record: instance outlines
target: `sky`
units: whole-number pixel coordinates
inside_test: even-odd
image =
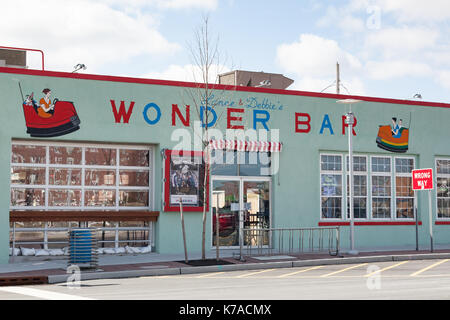
[[[280,73],[295,81],[288,89],[297,90],[335,93],[336,61],[340,63],[341,93],[346,94],[411,100],[415,94],[420,94],[423,101],[450,102],[450,0],[315,0],[283,0],[277,1],[257,0],[16,0],[3,3],[0,12],[0,45],[44,50],[46,70],[71,72],[76,64],[83,63],[88,68],[82,73],[189,81],[198,81],[190,48],[195,45],[195,32],[202,24],[204,17],[208,17],[210,35],[220,52],[220,57],[213,69],[213,75],[236,69]],[[30,52],[27,57],[29,68],[40,69],[40,55]]]

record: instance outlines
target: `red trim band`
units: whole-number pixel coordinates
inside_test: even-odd
[[[415,221],[356,221],[355,220],[354,225],[363,226],[384,226],[403,225],[415,225]],[[318,225],[321,226],[349,226],[351,222],[342,222],[336,221],[334,222],[319,222]],[[422,225],[422,221],[418,221],[418,225]]]
[[[435,221],[435,225],[450,225],[450,221]]]
[[[433,107],[450,108],[449,103],[417,101],[374,97],[334,94],[302,91],[275,89],[227,85],[211,84],[207,87],[211,89],[248,92],[253,92],[274,94],[300,96],[334,99],[356,99],[371,102],[411,105]],[[105,81],[143,84],[160,85],[183,87],[201,88],[206,85],[200,83],[166,80],[160,80],[139,78],[98,75],[49,71],[0,67],[0,73],[6,73],[53,77]]]

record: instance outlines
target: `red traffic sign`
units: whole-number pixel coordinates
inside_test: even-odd
[[[419,169],[415,170],[412,170],[412,180],[413,184],[412,186],[413,190],[429,190],[433,189],[433,170],[431,169]]]

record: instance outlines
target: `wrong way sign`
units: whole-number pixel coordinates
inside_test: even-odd
[[[413,182],[412,186],[413,190],[432,190],[433,188],[433,171],[430,167],[426,169],[422,169],[412,170],[412,182]]]

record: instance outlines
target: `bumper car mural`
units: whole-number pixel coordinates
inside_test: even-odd
[[[22,104],[28,134],[32,137],[54,137],[64,135],[75,131],[79,129],[80,121],[73,102],[67,101],[62,101],[56,98],[52,102],[50,97],[51,93],[50,89],[46,88],[42,92],[45,96],[39,100],[39,104],[34,98],[34,93],[27,95]]]
[[[392,118],[392,126],[389,125],[379,126],[379,128],[376,140],[377,146],[382,149],[392,152],[399,153],[404,153],[408,150],[409,132],[409,128],[403,127],[401,118],[397,123],[397,118]]]

